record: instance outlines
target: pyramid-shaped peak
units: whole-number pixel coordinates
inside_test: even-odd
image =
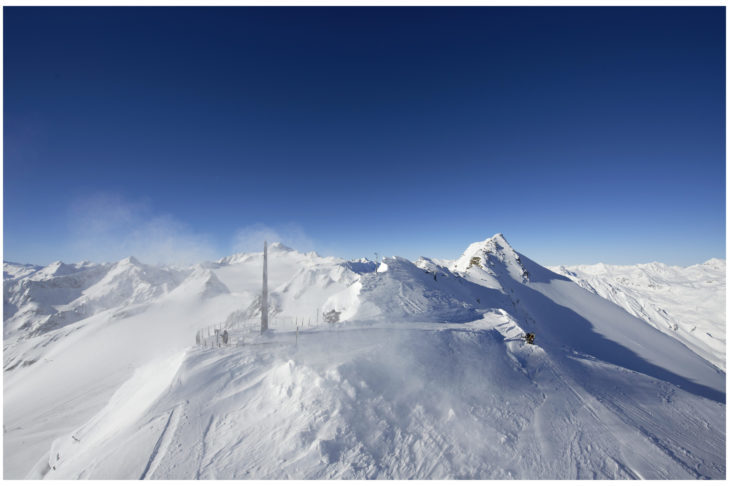
[[[474,257],[484,252],[489,253],[503,253],[504,251],[511,254],[515,252],[502,233],[498,233],[482,241],[471,243],[462,256]]]
[[[136,258],[133,256],[129,256],[119,261],[118,264],[123,266],[128,265],[132,265],[137,266],[142,265],[140,261]]]
[[[496,234],[489,238],[483,241],[486,243],[496,244],[502,247],[511,248],[513,249],[506,239],[503,233],[496,233]]]
[[[213,271],[198,265],[188,278],[187,286],[190,287],[196,288],[196,292],[203,297],[208,298],[223,294],[229,294],[230,292],[229,288],[221,281]]]
[[[73,266],[65,263],[59,260],[52,263],[43,268],[42,272],[48,276],[61,276],[69,274],[75,272],[76,270]]]
[[[472,243],[454,263],[451,270],[460,272],[477,271],[482,270],[494,276],[507,274],[518,280],[528,279],[528,273],[522,263],[519,255],[510,245],[502,233],[498,233],[493,236],[482,241]]]

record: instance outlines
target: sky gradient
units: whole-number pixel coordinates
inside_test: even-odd
[[[683,266],[725,256],[725,8],[250,8],[52,8],[4,7],[4,260],[44,264],[53,261],[116,260],[132,252],[141,259],[164,261],[212,259],[257,246],[258,237],[279,238],[298,249],[351,258],[391,255],[455,258],[471,243],[501,232],[517,250],[542,264],[666,262]]]

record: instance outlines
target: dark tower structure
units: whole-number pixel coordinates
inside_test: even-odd
[[[268,296],[267,273],[267,243],[268,242],[264,241],[263,266],[263,280],[262,287],[261,310],[261,334],[268,330]]]

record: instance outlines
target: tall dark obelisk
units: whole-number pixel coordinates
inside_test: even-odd
[[[267,274],[267,243],[268,242],[264,241],[263,266],[263,281],[262,288],[261,311],[261,334],[268,330],[268,297]]]

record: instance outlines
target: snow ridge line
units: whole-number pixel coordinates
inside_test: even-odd
[[[151,476],[158,467],[162,457],[165,455],[179,422],[179,411],[182,405],[178,405],[174,409],[170,411],[167,421],[154,447],[147,464],[139,479],[142,480],[147,479],[147,476]]]

